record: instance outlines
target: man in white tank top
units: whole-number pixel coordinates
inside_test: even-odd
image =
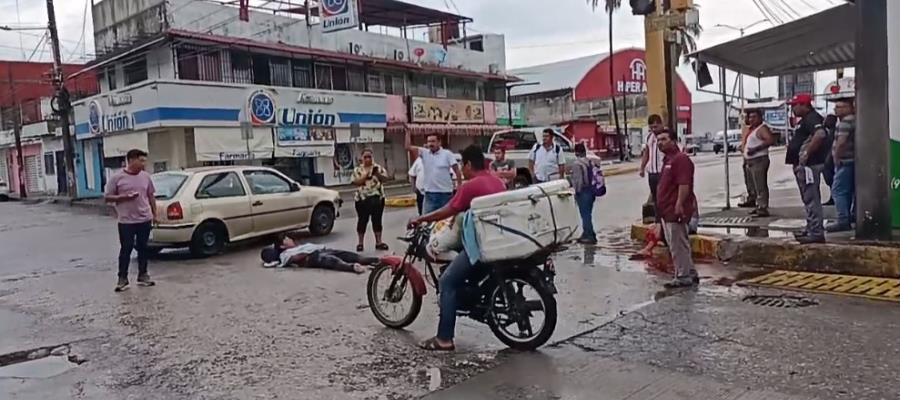
[[[770,166],[769,147],[775,143],[775,138],[772,132],[764,122],[762,110],[756,109],[746,110],[746,121],[749,133],[742,149],[748,176],[748,192],[756,194],[756,207],[750,214],[759,217],[769,217],[769,194],[767,174]]]

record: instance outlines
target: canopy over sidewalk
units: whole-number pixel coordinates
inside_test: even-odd
[[[693,53],[690,57],[753,77],[769,77],[795,73],[854,66],[857,17],[857,10],[855,4],[845,4],[760,32]]]

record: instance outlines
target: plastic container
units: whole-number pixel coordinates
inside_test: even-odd
[[[557,180],[521,189],[477,198],[472,202],[471,209],[475,218],[475,228],[480,248],[482,262],[527,258],[544,247],[569,242],[580,232],[580,218],[575,200],[574,192],[566,180]]]

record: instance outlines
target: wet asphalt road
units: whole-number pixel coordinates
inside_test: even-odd
[[[458,383],[500,365],[516,364],[519,356],[503,348],[486,327],[461,319],[457,330],[459,351],[454,354],[431,354],[415,349],[415,343],[434,334],[437,311],[434,294],[430,292],[418,320],[405,331],[391,331],[380,326],[365,306],[365,276],[318,270],[264,270],[259,267],[258,251],[264,243],[252,242],[233,246],[222,256],[197,261],[180,252],[166,253],[151,265],[151,273],[160,284],[152,288],[133,287],[124,293],[114,294],[116,242],[114,220],[58,207],[0,203],[0,354],[70,343],[71,353],[88,361],[59,375],[41,379],[5,378],[0,372],[0,398],[31,399],[81,398],[88,399],[413,399]],[[659,290],[667,276],[656,266],[626,260],[635,245],[629,240],[627,225],[640,216],[639,206],[647,194],[646,183],[635,176],[610,177],[610,195],[597,205],[596,218],[602,243],[596,248],[575,247],[557,255],[560,322],[547,354],[560,351],[588,351],[577,342],[601,333],[638,310],[667,304],[666,293]],[[698,160],[697,191],[705,204],[724,204],[720,164],[713,158]],[[700,293],[730,299],[741,295],[717,284],[747,273],[747,269],[702,263],[700,273],[706,277]],[[334,235],[310,240],[338,248],[351,248],[355,245],[354,220],[348,218],[338,221]],[[399,235],[412,210],[389,210],[386,216],[387,238]],[[776,185],[788,182],[789,172],[772,172]],[[732,167],[733,188],[740,187],[740,170]],[[396,252],[400,243],[389,241]],[[636,356],[632,362],[647,362]]]

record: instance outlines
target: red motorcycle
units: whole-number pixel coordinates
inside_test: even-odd
[[[472,274],[458,293],[458,314],[488,325],[496,337],[509,347],[521,350],[533,350],[543,345],[551,338],[557,323],[556,288],[554,283],[555,267],[549,256],[559,248],[547,248],[525,259],[513,260],[476,265]],[[384,257],[380,266],[372,271],[367,284],[368,303],[376,318],[387,327],[401,329],[413,323],[420,312],[423,298],[427,291],[425,278],[413,264],[419,261],[424,262],[430,285],[439,291],[438,281],[448,264],[439,264],[439,273],[434,272],[436,261],[429,257],[426,250],[431,231],[431,224],[413,227],[405,237],[399,239],[409,244],[403,257],[396,256]]]

